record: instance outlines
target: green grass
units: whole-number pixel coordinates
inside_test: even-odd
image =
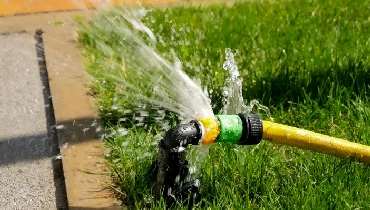
[[[299,127],[365,144],[370,145],[370,105],[369,101],[370,67],[370,1],[334,1],[298,1],[262,2],[253,1],[236,4],[230,7],[222,5],[213,5],[206,7],[176,7],[163,10],[155,9],[145,18],[145,22],[165,44],[156,46],[163,56],[171,59],[171,48],[182,62],[186,73],[194,78],[199,78],[208,90],[216,114],[221,108],[222,89],[227,74],[222,68],[225,47],[238,52],[235,57],[243,80],[243,94],[246,100],[257,99],[264,105],[268,106],[276,122]],[[263,142],[256,146],[212,145],[208,156],[202,164],[201,175],[204,208],[217,209],[341,209],[370,208],[370,168],[366,165],[308,151]],[[111,151],[106,159],[115,182],[113,187],[126,206],[138,209],[146,207],[163,209],[163,202],[153,202],[146,175],[155,156],[156,144],[160,136],[154,125],[138,128],[120,120],[124,114],[111,107],[115,104],[130,109],[132,105],[117,93],[117,84],[106,72],[118,71],[124,54],[117,54],[123,46],[120,42],[125,36],[98,23],[116,16],[115,23],[122,21],[117,11],[111,11],[87,24],[81,24],[82,29],[79,33],[85,56],[87,70],[95,79],[92,85],[94,95],[100,107],[100,113],[106,128],[105,143]],[[130,131],[126,136],[116,130],[130,126]],[[101,43],[113,50],[113,55],[101,49]]]

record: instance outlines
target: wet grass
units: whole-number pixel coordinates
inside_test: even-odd
[[[257,99],[269,108],[276,122],[299,127],[365,144],[370,145],[370,105],[369,101],[370,67],[370,21],[369,17],[370,1],[306,1],[293,1],[236,3],[232,6],[212,5],[204,8],[196,7],[176,7],[164,10],[154,9],[144,20],[157,36],[161,36],[164,44],[157,47],[164,56],[172,59],[169,52],[173,50],[182,62],[185,73],[200,79],[209,92],[215,113],[221,109],[222,88],[225,84],[226,73],[222,68],[225,47],[237,52],[235,57],[243,79],[243,94],[246,100]],[[366,165],[325,155],[264,142],[256,146],[212,145],[209,154],[202,165],[201,178],[204,208],[219,209],[343,209],[368,208],[370,204],[370,168]],[[106,55],[96,43],[103,43],[112,48],[119,48],[121,36],[96,25],[92,22],[84,26],[79,36],[85,53],[87,71],[96,79],[92,86],[94,95],[100,106],[101,116],[105,124],[105,142],[110,151],[107,161],[115,182],[114,189],[127,206],[138,209],[146,207],[163,209],[163,202],[153,202],[146,176],[156,152],[156,143],[160,137],[154,126],[148,126],[144,129],[132,127],[128,133],[121,128],[129,124],[120,122],[121,114],[111,107],[116,103],[116,84],[106,74],[112,62],[120,62],[119,55],[114,59],[104,59]],[[114,11],[106,14],[108,18],[119,17]],[[120,106],[131,107],[128,101],[121,101]],[[101,22],[104,16],[93,21]]]

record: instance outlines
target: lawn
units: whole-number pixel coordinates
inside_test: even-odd
[[[272,116],[276,122],[298,127],[364,144],[370,145],[370,103],[369,99],[370,77],[370,0],[352,1],[348,0],[338,1],[334,0],[320,1],[297,0],[293,1],[251,1],[236,3],[230,6],[213,4],[206,7],[178,6],[165,9],[151,9],[142,20],[159,40],[156,46],[144,32],[135,32],[164,57],[173,62],[175,54],[182,63],[183,69],[190,77],[201,81],[202,87],[207,89],[215,114],[222,108],[222,92],[228,73],[222,68],[226,48],[232,49],[243,81],[243,96],[246,101],[256,99],[269,108]],[[244,146],[217,144],[210,146],[208,155],[198,165],[202,188],[203,208],[216,209],[341,209],[370,208],[370,166],[308,151],[263,142],[256,146]],[[134,90],[128,91],[123,84],[125,79],[131,84],[140,77],[132,70],[138,66],[128,63],[122,64],[127,56],[132,62],[140,52],[135,52],[134,46],[126,43],[128,31],[122,26],[127,24],[119,8],[102,13],[92,21],[79,20],[80,24],[79,38],[84,52],[86,70],[92,77],[91,88],[100,110],[100,115],[104,124],[103,139],[109,151],[106,158],[114,182],[111,187],[126,206],[137,209],[150,208],[163,209],[163,202],[154,200],[148,182],[147,174],[156,154],[157,143],[163,134],[162,129],[177,123],[177,116],[170,112],[141,106],[142,102],[134,100],[142,94],[151,97],[145,81],[138,82]],[[192,153],[188,158],[197,158]],[[262,111],[263,118],[269,118]],[[126,64],[129,69],[122,69]]]

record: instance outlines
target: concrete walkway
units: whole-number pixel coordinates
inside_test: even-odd
[[[40,68],[35,47],[36,43],[33,33],[20,33],[8,35],[4,34],[0,36],[0,133],[0,209],[54,209],[67,206],[64,188],[64,182],[57,159],[55,157],[59,154],[57,140],[53,134],[53,130],[50,126],[54,125],[54,118],[48,92],[46,73]]]

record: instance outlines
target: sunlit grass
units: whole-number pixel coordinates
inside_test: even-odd
[[[196,7],[176,7],[163,10],[155,9],[147,15],[145,22],[163,42],[156,47],[166,57],[170,59],[172,49],[182,62],[184,71],[194,78],[199,78],[208,90],[216,113],[221,109],[222,92],[227,74],[222,68],[225,47],[237,52],[235,57],[243,79],[243,94],[246,100],[257,99],[269,108],[275,121],[370,145],[370,105],[369,101],[370,67],[370,1],[303,1],[296,1],[260,2],[254,1],[236,4],[232,6],[212,5],[204,8]],[[212,145],[201,170],[201,179],[204,208],[219,209],[274,208],[289,209],[339,209],[368,208],[370,204],[370,173],[369,166],[316,153],[263,142],[258,146]],[[148,172],[156,152],[156,143],[160,137],[152,125],[143,129],[130,126],[130,133],[116,131],[120,128],[129,125],[119,121],[123,117],[111,106],[117,102],[115,81],[106,75],[112,64],[119,66],[121,61],[118,54],[116,59],[104,59],[106,55],[95,43],[101,42],[113,48],[125,47],[119,44],[120,34],[113,34],[102,27],[93,26],[93,22],[84,26],[79,36],[85,53],[87,71],[97,79],[93,84],[94,95],[100,106],[101,116],[106,126],[105,142],[111,152],[107,159],[118,195],[126,205],[139,209],[146,207],[163,209],[163,202],[156,203],[151,196]],[[107,14],[107,18],[120,17],[113,11]],[[119,105],[130,107],[129,102],[121,101]]]

